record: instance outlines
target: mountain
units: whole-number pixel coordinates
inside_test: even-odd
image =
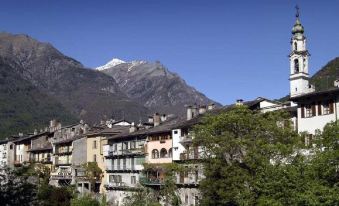
[[[121,90],[125,92],[129,98],[138,102],[139,102],[151,110],[171,114],[183,114],[185,110],[185,105],[199,104],[204,105],[212,103],[219,104],[206,97],[206,96],[187,84],[180,76],[170,71],[163,65],[159,62],[136,61],[128,62],[121,61],[117,64],[114,65],[110,63],[117,60],[114,59],[105,65],[97,68],[96,69],[114,78]]]
[[[40,42],[26,35],[14,35],[6,33],[0,33],[0,57],[6,59],[6,68],[17,75],[13,76],[15,83],[23,80],[33,86],[37,92],[46,95],[46,98],[53,98],[56,103],[60,104],[73,116],[79,119],[83,119],[89,123],[94,123],[105,117],[112,117],[118,119],[124,118],[133,120],[137,120],[149,112],[147,108],[130,99],[120,90],[119,86],[113,78],[101,72],[86,68],[79,62],[71,58],[64,55],[50,44]]]
[[[59,103],[56,100],[41,92],[32,84],[28,81],[22,78],[11,65],[18,67],[14,63],[10,63],[5,59],[0,57],[0,139],[4,137],[22,132],[31,132],[35,129],[40,129],[46,127],[49,120],[56,118],[67,124],[73,122],[77,121],[77,118],[73,116]]]
[[[330,61],[323,67],[311,77],[311,81],[310,82],[315,85],[315,89],[318,91],[326,90],[326,89],[334,87],[334,86],[333,82],[337,79],[339,79],[339,57],[336,58]]]

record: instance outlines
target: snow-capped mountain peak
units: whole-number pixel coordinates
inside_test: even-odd
[[[127,63],[126,62],[117,58],[113,58],[113,59],[104,65],[102,66],[97,67],[96,70],[102,71],[103,70],[114,67],[115,66],[123,63]]]

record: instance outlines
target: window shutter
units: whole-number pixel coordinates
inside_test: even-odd
[[[334,104],[333,100],[330,100],[329,104],[329,108],[330,114],[333,114],[334,112]]]
[[[311,106],[312,112],[312,116],[316,116],[316,104],[314,103],[313,102]]]
[[[304,105],[301,105],[301,118],[304,118],[305,116],[305,110]]]
[[[322,115],[322,113],[321,102],[318,102],[318,115]]]

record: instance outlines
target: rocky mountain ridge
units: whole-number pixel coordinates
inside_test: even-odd
[[[193,87],[188,85],[179,75],[170,71],[162,64],[158,61],[154,62],[142,61],[133,61],[116,64],[118,65],[108,66],[110,62],[103,66],[96,68],[98,70],[114,78],[122,91],[130,98],[142,104],[146,107],[153,111],[159,111],[171,114],[182,114],[185,109],[185,105],[200,104],[200,105],[215,104],[220,105],[220,104],[208,98]]]

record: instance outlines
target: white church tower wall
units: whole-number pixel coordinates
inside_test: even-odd
[[[309,84],[309,74],[308,65],[310,55],[307,49],[306,44],[306,38],[304,34],[304,28],[301,23],[299,17],[299,9],[297,6],[296,22],[292,29],[291,48],[291,52],[289,56],[290,64],[290,96],[292,97],[308,93],[314,91],[314,86]]]

